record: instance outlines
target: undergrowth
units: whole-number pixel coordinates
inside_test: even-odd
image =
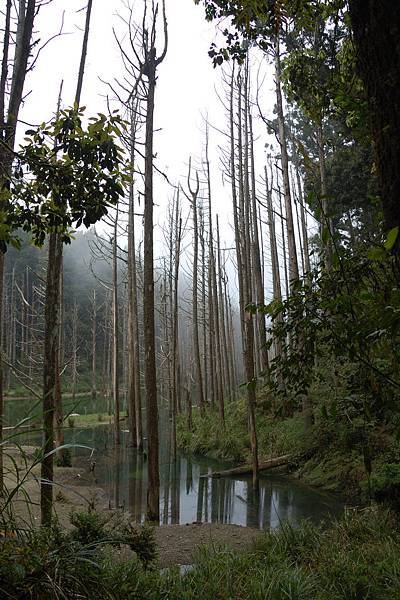
[[[296,529],[285,522],[279,530],[260,536],[252,549],[238,554],[223,547],[212,546],[199,549],[192,570],[181,576],[177,568],[160,571],[155,568],[148,568],[149,563],[134,557],[124,557],[114,549],[122,542],[115,534],[113,540],[105,538],[102,517],[90,515],[75,517],[75,531],[67,534],[56,528],[31,531],[12,539],[3,540],[0,547],[0,590],[5,598],[44,600],[52,598],[115,600],[167,599],[238,600],[249,599],[288,600],[389,600],[400,598],[400,540],[399,523],[393,513],[385,510],[366,509],[360,512],[351,511],[341,520],[327,528],[314,526],[306,520]]]
[[[306,432],[304,425],[304,418],[299,412],[288,418],[270,416],[270,408],[259,402],[256,412],[259,454],[259,460],[290,454],[289,468],[306,483],[338,494],[351,503],[368,502],[370,491],[373,499],[387,503],[396,510],[400,509],[400,443],[393,428],[383,426],[371,431],[369,438],[372,460],[372,474],[368,482],[363,455],[363,439],[353,423],[325,418],[316,411],[314,425]],[[208,409],[203,416],[198,409],[193,409],[192,430],[188,431],[184,415],[178,422],[177,443],[185,452],[223,459],[237,463],[251,463],[249,436],[247,430],[247,415],[246,400],[240,399],[226,405],[225,427],[221,426],[217,413]]]
[[[225,414],[225,427],[221,426],[217,413],[211,410],[206,411],[202,416],[198,410],[193,410],[193,426],[192,431],[188,431],[184,415],[178,423],[178,444],[185,451],[217,458],[226,459],[238,462],[245,462],[250,459],[250,445],[247,430],[247,407],[244,398],[226,405]],[[278,456],[289,453],[298,452],[302,449],[304,434],[304,427],[301,415],[285,420],[276,420],[265,415],[264,407],[260,406],[257,410],[256,417],[260,457]]]

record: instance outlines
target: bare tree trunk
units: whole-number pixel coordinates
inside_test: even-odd
[[[88,0],[86,11],[86,18],[82,48],[81,53],[81,57],[79,69],[78,74],[78,78],[75,99],[75,103],[78,107],[80,103],[85,67],[87,52],[88,42],[90,27],[90,23],[92,8],[93,0]]]
[[[210,357],[213,361],[212,369],[213,379],[213,396],[218,405],[220,419],[223,424],[225,419],[224,397],[222,381],[222,363],[221,350],[219,312],[218,293],[216,275],[216,262],[214,252],[213,230],[212,207],[211,177],[210,170],[210,165],[208,149],[209,142],[208,137],[208,129],[207,127],[206,140],[206,171],[208,191],[209,244],[209,308],[210,330]]]
[[[281,154],[282,173],[283,181],[285,205],[287,238],[288,242],[289,266],[289,279],[290,287],[299,277],[296,243],[292,207],[291,194],[289,178],[289,167],[287,147],[285,125],[281,85],[281,60],[280,55],[279,34],[275,38],[275,69],[277,108],[279,139]]]
[[[118,247],[117,243],[118,227],[118,206],[115,217],[112,257],[113,282],[112,289],[112,295],[113,299],[112,304],[112,371],[113,393],[114,415],[114,444],[119,447],[121,441],[120,436],[120,409],[119,386],[119,316],[118,293]]]
[[[256,186],[254,155],[254,141],[252,121],[250,110],[249,99],[247,108],[249,121],[250,147],[251,175],[252,220],[252,257],[253,261],[256,298],[257,304],[260,306],[264,305],[265,300],[260,247],[259,233],[258,228]],[[263,310],[257,312],[256,323],[258,329],[260,362],[261,370],[266,380],[269,381],[269,360],[267,346],[267,339],[265,317]]]
[[[223,276],[221,255],[220,238],[218,214],[216,218],[217,230],[217,249],[218,271],[218,278],[219,312],[221,347],[222,365],[224,388],[223,398],[226,396],[230,397],[230,379],[228,355],[227,338],[225,316],[225,304],[223,290]]]
[[[299,169],[296,165],[296,171],[297,185],[299,198],[300,210],[300,214],[301,228],[303,240],[304,256],[304,262],[305,272],[310,273],[311,269],[310,260],[309,247],[307,226],[306,213],[304,205],[304,198],[303,191],[301,183]]]
[[[201,363],[199,339],[198,304],[198,243],[199,239],[198,226],[198,214],[197,201],[199,190],[199,177],[196,170],[196,187],[192,189],[190,180],[191,174],[191,158],[189,161],[189,168],[187,182],[188,188],[191,198],[191,202],[193,218],[193,264],[192,287],[192,308],[193,330],[193,346],[195,358],[196,378],[196,386],[199,396],[199,404],[201,412],[204,414],[205,404],[203,387]]]
[[[141,390],[140,357],[139,330],[138,307],[137,280],[136,250],[134,253],[134,261],[132,265],[132,284],[133,288],[132,297],[133,340],[133,345],[134,353],[133,358],[134,374],[135,396],[136,428],[136,435],[137,445],[139,449],[143,449],[143,434],[142,413]],[[132,241],[133,248],[135,248],[135,237]],[[134,236],[134,229],[135,225],[133,221],[132,232]]]
[[[265,166],[264,171],[265,175],[266,193],[268,217],[271,257],[272,270],[273,284],[273,295],[274,299],[280,301],[282,298],[280,273],[278,251],[276,236],[275,222],[275,218],[273,210],[272,197],[272,191],[269,186],[267,168]]]
[[[279,185],[278,187],[279,191],[278,190],[279,204],[279,211],[281,223],[282,246],[283,258],[283,264],[285,279],[285,292],[286,298],[288,298],[290,289],[289,282],[288,264],[287,257],[286,241],[284,221],[286,217],[283,214],[282,196]]]
[[[136,277],[134,276],[136,256],[135,240],[134,201],[134,176],[135,154],[136,132],[136,111],[132,105],[131,114],[130,155],[131,163],[131,177],[129,193],[128,228],[128,327],[128,401],[130,442],[133,447],[138,446],[138,425],[137,421],[140,417],[137,413],[138,408],[136,394],[137,389],[136,356],[137,347],[136,346],[137,311],[136,296],[136,289],[134,289],[134,278],[136,283]]]
[[[150,521],[159,521],[159,456],[157,386],[154,311],[154,267],[153,244],[153,147],[154,107],[156,76],[155,52],[152,48],[147,63],[149,81],[148,86],[146,120],[145,163],[144,229],[144,269],[143,278],[144,334],[145,370],[145,383],[147,411],[148,459],[148,482],[147,505],[147,516]]]
[[[93,289],[92,302],[92,388],[91,393],[93,412],[95,411],[97,394],[97,329],[97,306],[96,289]]]
[[[28,0],[25,9],[25,1],[22,7],[17,28],[17,42],[13,64],[12,81],[6,118],[5,114],[6,94],[10,37],[11,4],[8,0],[6,7],[4,37],[2,64],[0,80],[0,101],[1,141],[5,143],[0,145],[0,191],[7,191],[9,187],[9,182],[18,116],[22,99],[30,52],[34,20],[36,12],[36,0]],[[2,345],[3,333],[3,323],[0,318],[0,495],[3,491],[3,444],[4,395],[3,366],[2,358],[4,350]],[[0,316],[3,309],[5,245],[3,241],[0,247]],[[6,194],[1,194],[0,210],[6,213],[7,205]]]
[[[327,191],[326,173],[325,154],[322,118],[321,118],[317,125],[316,135],[317,141],[319,162],[319,166],[321,190],[321,197],[322,219],[321,224],[323,228],[327,228],[328,232],[327,242],[323,242],[325,253],[326,267],[328,270],[332,268],[333,253],[332,241],[333,231],[333,223],[329,213],[328,190]]]
[[[179,279],[179,271],[182,233],[182,219],[180,214],[179,197],[179,189],[176,197],[175,218],[175,250],[174,263],[173,286],[173,304],[172,337],[173,341],[172,354],[172,383],[173,387],[172,391],[173,405],[172,437],[173,449],[173,456],[176,457],[176,425],[178,409],[178,394],[180,389],[179,356],[179,308],[178,301]]]
[[[212,278],[212,290],[213,308],[215,328],[215,349],[216,365],[215,376],[218,406],[221,423],[224,423],[225,419],[224,394],[223,385],[223,374],[221,345],[220,314],[216,268],[216,261],[214,253],[214,248],[212,248],[211,272]]]
[[[205,222],[204,205],[202,203],[200,215],[200,232],[199,230],[201,249],[201,302],[202,312],[201,316],[202,326],[202,343],[203,365],[204,397],[208,401],[210,397],[209,392],[208,368],[207,337],[207,314],[206,293],[207,289],[206,266],[205,237]]]
[[[54,420],[55,390],[57,375],[58,337],[59,295],[59,275],[61,267],[61,253],[58,246],[62,244],[61,238],[55,233],[51,233],[49,239],[48,264],[46,286],[45,315],[44,356],[43,381],[43,457],[41,465],[41,525],[50,526],[52,518],[53,490],[53,462],[54,440]]]
[[[245,148],[245,169],[243,165],[242,106],[242,84],[240,74],[238,81],[238,161],[239,183],[239,207],[237,202],[236,187],[234,118],[234,71],[231,79],[230,103],[231,171],[236,253],[238,268],[239,292],[243,355],[247,385],[248,423],[252,457],[253,479],[253,487],[258,490],[258,446],[255,416],[256,394],[254,363],[254,345],[253,324],[251,314],[246,311],[246,307],[251,300],[251,268],[249,240],[250,236],[250,212],[248,187],[246,192],[246,186],[248,186],[248,171],[246,174],[248,147]]]

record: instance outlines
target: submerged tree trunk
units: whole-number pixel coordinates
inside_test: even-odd
[[[159,521],[159,461],[158,422],[156,361],[154,308],[154,266],[153,243],[153,145],[154,107],[156,76],[156,69],[155,58],[152,51],[147,62],[149,83],[147,99],[145,157],[145,186],[144,209],[144,268],[143,277],[144,333],[146,409],[147,411],[148,461],[148,477],[147,516],[150,521]]]

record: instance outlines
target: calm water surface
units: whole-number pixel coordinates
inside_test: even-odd
[[[317,523],[339,516],[344,507],[332,497],[303,485],[287,477],[269,474],[261,477],[259,494],[252,491],[251,477],[239,476],[214,479],[208,476],[213,472],[229,467],[227,463],[203,457],[179,454],[175,462],[171,459],[168,443],[168,436],[160,430],[160,503],[161,521],[165,524],[182,524],[200,522],[234,524],[266,529],[278,527],[284,519],[296,526],[302,518],[308,518]],[[90,429],[66,428],[66,443],[79,444],[93,449],[74,447],[72,451],[74,466],[78,466],[93,478],[93,484],[104,489],[112,507],[116,506],[130,511],[137,522],[142,522],[145,516],[147,485],[147,464],[143,454],[127,446],[128,432],[122,432],[122,443],[119,449],[113,448],[112,428],[108,426],[97,426]],[[33,431],[23,435],[23,443],[40,444],[41,436],[39,431]],[[94,474],[90,474],[89,468],[93,459],[95,463]]]

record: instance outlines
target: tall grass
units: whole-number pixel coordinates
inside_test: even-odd
[[[327,529],[304,522],[297,530],[286,524],[278,531],[267,533],[258,540],[252,549],[239,553],[217,546],[199,549],[192,569],[182,576],[177,568],[160,571],[154,562],[154,548],[151,533],[131,532],[103,522],[98,516],[86,515],[76,517],[74,531],[66,533],[58,529],[33,531],[17,539],[7,540],[0,545],[0,589],[1,597],[42,599],[53,598],[117,599],[220,600],[268,599],[275,600],[394,600],[400,597],[400,534],[398,520],[391,512],[368,510],[360,513],[352,512]],[[141,547],[142,555],[136,556],[120,555],[123,545],[136,549]]]

